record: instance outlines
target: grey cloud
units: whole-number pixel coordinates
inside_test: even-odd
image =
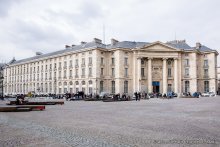
[[[20,0],[0,0],[0,17],[6,17],[8,14],[14,3],[15,4],[16,4],[20,2]]]

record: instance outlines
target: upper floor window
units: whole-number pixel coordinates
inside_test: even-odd
[[[75,60],[75,65],[78,66],[78,59]]]
[[[124,65],[128,65],[128,58],[126,56],[124,59]]]
[[[104,65],[104,59],[105,58],[101,57],[101,65]]]
[[[189,59],[185,59],[184,61],[185,61],[184,65],[187,66],[189,66]]]
[[[204,60],[204,67],[208,67],[208,60]]]
[[[189,76],[189,68],[185,68],[185,76]]]
[[[89,57],[89,64],[92,64],[92,57]]]
[[[141,68],[141,76],[144,77],[145,76],[144,69],[145,68]]]
[[[128,78],[128,68],[125,68],[125,74],[124,72],[126,78],[127,76]]]
[[[171,68],[168,68],[168,77],[171,77]]]
[[[112,68],[112,76],[115,76],[115,70],[116,69]]]
[[[85,65],[85,58],[82,58],[82,65]]]
[[[115,65],[115,58],[112,58],[112,65]]]

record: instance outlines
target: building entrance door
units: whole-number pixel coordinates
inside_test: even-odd
[[[160,82],[158,81],[154,81],[152,82],[153,90],[154,93],[159,93],[160,91]]]

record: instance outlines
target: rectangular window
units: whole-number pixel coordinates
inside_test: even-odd
[[[104,88],[103,90],[103,81],[100,81],[100,93],[103,92]]]
[[[72,77],[72,70],[70,70],[69,73],[69,77]]]
[[[82,58],[82,65],[85,65],[85,58]]]
[[[189,76],[189,68],[185,68],[185,76]]]
[[[185,59],[185,63],[184,64],[185,66],[189,66],[189,59]]]
[[[124,81],[124,93],[128,93],[128,81]]]
[[[171,68],[168,68],[168,77],[171,77]]]
[[[168,84],[168,90],[167,88],[168,92],[170,92],[172,91],[172,84]]]
[[[58,68],[56,67],[56,63],[54,63],[54,69]]]
[[[64,78],[66,78],[66,69],[64,72]]]
[[[102,68],[101,68],[101,75],[102,77],[104,73],[104,69]]]
[[[59,62],[59,68],[61,68],[61,62]]]
[[[89,76],[92,76],[92,68],[89,68]]]
[[[141,68],[141,76],[144,77],[145,76],[144,69],[145,68]]]
[[[75,75],[78,76],[78,69],[76,69]]]
[[[92,63],[92,57],[89,57],[89,65],[93,64]]]
[[[115,74],[115,70],[116,69],[112,68],[112,75],[114,78]]]
[[[204,60],[204,67],[208,67],[208,60]]]
[[[115,81],[112,81],[112,93],[115,93]]]
[[[209,74],[208,73],[208,69],[204,69],[204,77],[207,78]]]
[[[127,76],[128,78],[128,68],[125,68],[125,74],[124,72],[126,78]]]
[[[82,68],[82,76],[85,76],[85,68]]]
[[[64,68],[68,67],[67,66],[67,62],[65,60],[64,64]]]
[[[101,57],[101,65],[104,65],[104,59],[105,58]]]
[[[75,62],[75,66],[78,66],[78,59],[76,59]]]
[[[191,87],[189,87],[190,85],[189,81],[185,81],[185,91],[186,93],[191,91],[190,90],[189,88]]]
[[[50,71],[52,68],[52,64],[50,64]]]
[[[93,93],[92,88],[93,87],[89,87],[89,94],[92,94]]]
[[[209,92],[209,81],[204,81],[204,92]]]
[[[112,65],[115,65],[115,58],[112,58]]]
[[[72,60],[70,60],[69,65],[69,67],[72,67]]]
[[[126,56],[124,59],[124,65],[127,66],[128,64],[128,58]]]
[[[61,78],[61,71],[59,71],[59,78]]]

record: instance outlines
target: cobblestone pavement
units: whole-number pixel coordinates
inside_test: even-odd
[[[169,100],[155,99],[137,101],[119,102],[104,102],[67,101],[64,105],[46,106],[46,111],[18,112],[0,112],[0,147],[15,146],[38,146],[36,147],[45,146],[57,147],[72,146],[86,147],[95,146],[93,147],[106,146],[114,147],[121,146],[193,146],[191,147],[200,146],[220,146],[220,97],[203,98],[196,99],[178,98]],[[6,101],[0,101],[0,105],[4,104]]]

